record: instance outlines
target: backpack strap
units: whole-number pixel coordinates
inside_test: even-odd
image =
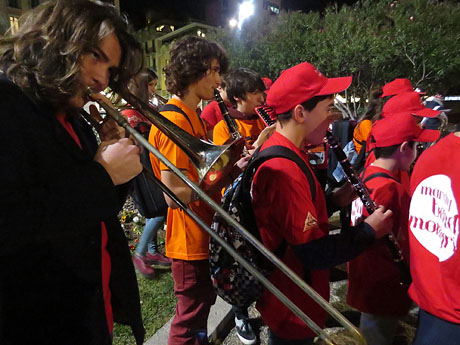
[[[309,183],[312,200],[314,201],[316,197],[316,183],[312,172],[303,159],[294,152],[286,147],[278,145],[274,145],[267,148],[260,152],[260,146],[255,152],[243,174],[242,181],[242,187],[245,195],[250,199],[249,193],[251,181],[261,164],[273,158],[286,158],[295,162],[305,175]],[[278,258],[282,258],[286,251],[288,244],[284,238],[281,243],[273,252]],[[303,278],[307,284],[311,284],[312,280],[311,275],[311,270],[305,269],[304,276]]]
[[[186,113],[180,108],[177,105],[168,103],[168,104],[163,105],[159,110],[160,114],[162,112],[167,112],[167,111],[179,113],[183,115],[187,120],[189,123],[191,127],[193,132],[194,132],[194,129],[192,124],[191,121]]]
[[[397,179],[390,175],[386,173],[382,172],[379,172],[372,174],[366,177],[362,182],[365,183],[372,179],[379,177],[388,178],[393,180],[397,182],[397,183],[401,183]]]
[[[315,180],[311,171],[303,159],[298,156],[295,152],[291,150],[286,147],[278,145],[274,145],[267,148],[260,152],[260,147],[257,149],[248,165],[243,174],[243,188],[249,191],[252,179],[258,169],[264,162],[273,158],[286,158],[290,160],[295,162],[302,171],[306,177],[309,183],[312,200],[314,201],[316,197],[316,185]]]

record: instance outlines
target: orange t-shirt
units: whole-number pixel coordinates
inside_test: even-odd
[[[187,260],[200,260],[208,258],[209,235],[203,230],[181,209],[173,209],[169,208],[167,218],[166,245],[166,256],[176,259]],[[187,156],[172,140],[159,130],[156,126],[152,125],[149,137],[149,142],[155,147],[170,161],[178,168],[187,172],[184,172],[190,180],[194,182],[198,182],[198,175],[196,169]],[[188,116],[192,124],[193,128],[191,127],[189,122],[183,114],[172,111],[162,112],[162,115],[189,133],[200,139],[206,139],[206,129],[196,112],[188,107],[180,101],[176,99],[170,99],[168,104],[174,104],[183,110]],[[213,213],[212,209],[202,201],[195,201],[189,205],[194,212],[207,224],[211,224]],[[152,168],[157,178],[161,178],[161,170],[168,170],[166,166],[162,163],[154,156],[150,154]]]
[[[252,145],[257,139],[259,135],[266,126],[262,120],[259,118],[255,120],[235,119],[240,133],[246,140],[247,145]],[[213,143],[216,145],[222,145],[226,143],[230,138],[230,134],[228,129],[224,120],[222,120],[215,125],[213,135]]]
[[[353,137],[353,141],[355,145],[356,151],[359,155],[362,145],[357,141],[363,142],[367,141],[368,138],[372,128],[372,122],[369,120],[365,119],[358,123],[354,130]]]

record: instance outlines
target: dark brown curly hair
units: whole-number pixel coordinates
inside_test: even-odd
[[[0,67],[7,77],[39,103],[46,104],[55,109],[67,109],[71,98],[81,86],[79,81],[80,65],[79,61],[82,55],[91,51],[99,45],[100,41],[112,33],[116,34],[122,50],[122,57],[118,72],[110,77],[109,86],[116,91],[126,87],[130,79],[142,69],[143,63],[143,52],[141,46],[128,31],[129,27],[126,20],[114,6],[102,2],[85,0],[58,0],[54,2],[48,2],[25,14],[21,19],[20,31],[15,35],[1,39],[0,44],[6,49],[0,58]]]
[[[188,36],[176,42],[171,49],[170,54],[170,60],[168,64],[164,69],[167,91],[180,97],[184,95],[191,84],[198,81],[205,76],[207,71],[211,66],[212,59],[217,59],[220,65],[220,74],[226,73],[229,64],[227,56],[223,48],[217,43],[198,37],[192,36]]]

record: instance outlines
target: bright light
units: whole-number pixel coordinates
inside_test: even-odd
[[[238,25],[238,21],[234,18],[232,18],[229,22],[229,26],[233,28],[237,26]]]
[[[240,4],[238,18],[238,28],[241,29],[243,22],[252,15],[254,14],[254,6],[252,2],[252,0],[248,0]]]
[[[198,36],[201,36],[201,30],[198,30],[197,33]]]

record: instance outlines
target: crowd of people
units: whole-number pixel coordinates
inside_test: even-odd
[[[0,344],[112,344],[114,322],[130,325],[137,344],[145,340],[135,269],[150,279],[154,274],[153,264],[171,267],[177,304],[168,339],[168,345],[208,344],[207,319],[216,297],[209,271],[209,235],[175,201],[147,181],[146,167],[207,224],[211,224],[214,212],[194,191],[155,156],[146,152],[109,116],[97,126],[97,136],[87,120],[87,116],[100,116],[93,106],[87,115],[82,108],[90,101],[107,102],[101,92],[108,87],[121,95],[127,90],[159,110],[162,115],[195,138],[221,145],[231,142],[235,134],[246,141],[244,153],[206,193],[219,204],[222,191],[242,173],[253,155],[277,145],[289,150],[308,166],[313,176],[320,170],[310,162],[308,151],[319,145],[326,147],[324,139],[336,116],[333,99],[352,84],[352,77],[328,78],[307,61],[285,69],[274,82],[247,68],[229,69],[229,58],[221,45],[200,37],[186,37],[173,43],[164,75],[170,99],[162,108],[154,99],[157,74],[145,68],[142,47],[130,33],[128,23],[112,5],[88,0],[60,1],[43,4],[28,14],[17,34],[1,39],[5,48],[0,57],[0,81],[2,118],[0,159],[3,163],[0,193],[1,216],[0,267]],[[361,312],[360,329],[369,345],[392,344],[399,321],[414,302],[421,308],[413,345],[460,344],[460,302],[458,256],[459,211],[457,206],[458,170],[455,155],[460,146],[460,131],[441,138],[436,123],[446,111],[438,106],[427,107],[408,79],[398,78],[373,91],[368,110],[356,124],[352,141],[356,155],[363,156],[359,174],[377,208],[370,214],[348,184],[327,193],[318,178],[314,178],[315,193],[299,164],[284,157],[269,159],[259,166],[251,183],[251,205],[262,243],[327,300],[329,296],[329,268],[348,261],[348,304]],[[267,289],[255,304],[269,330],[269,345],[314,344],[315,333]],[[198,172],[187,155],[171,139],[130,106],[122,113],[151,143],[193,182],[200,183]],[[117,216],[130,192],[147,217],[146,227],[133,258]],[[268,279],[320,326],[325,327],[326,312],[275,267]],[[400,285],[400,274],[385,243],[390,233],[398,242],[413,279],[410,286]],[[238,337],[245,344],[255,344],[258,340],[245,307],[233,306]],[[335,210],[349,207],[351,216],[339,234],[329,234],[328,216]],[[217,102],[210,102],[199,115],[197,108],[202,101],[211,101],[217,88],[235,126],[230,129]],[[165,254],[159,252],[156,242],[156,232],[166,222]],[[264,104],[275,124],[267,127],[254,109]],[[419,143],[426,143],[419,158]]]

